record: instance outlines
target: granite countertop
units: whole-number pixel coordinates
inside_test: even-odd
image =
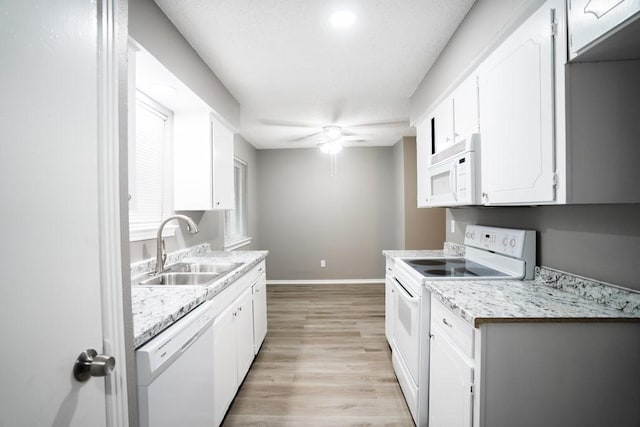
[[[172,254],[168,258],[167,266],[179,261],[192,262],[239,262],[243,263],[240,267],[221,277],[207,286],[198,285],[162,286],[146,286],[138,285],[134,279],[131,286],[134,336],[134,347],[139,347],[205,301],[214,297],[250,270],[267,256],[268,251],[235,251],[231,252],[217,251],[210,251],[206,245],[202,245]],[[131,265],[132,275],[137,276],[145,272],[152,271],[155,263],[152,259],[136,263]]]
[[[424,285],[430,290],[433,296],[473,326],[478,328],[482,323],[536,322],[640,322],[640,292],[628,289],[544,267],[536,267],[535,279],[526,281],[518,280],[437,280],[425,281]],[[445,251],[383,251],[385,255],[395,258],[429,256],[440,256],[448,252],[445,244]]]

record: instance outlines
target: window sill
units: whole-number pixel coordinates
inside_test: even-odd
[[[248,245],[252,242],[252,238],[250,237],[243,237],[229,243],[225,242],[224,250],[227,251],[232,251]]]
[[[161,224],[142,224],[140,225],[130,226],[129,233],[129,242],[133,242],[146,240],[157,239],[157,234],[158,228]],[[163,237],[170,237],[175,236],[176,230],[178,229],[178,225],[174,224],[167,224],[163,230]]]

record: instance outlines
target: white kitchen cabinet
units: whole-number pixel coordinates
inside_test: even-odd
[[[478,85],[477,76],[475,73],[466,78],[449,96],[436,107],[431,118],[427,120],[435,142],[431,151],[439,152],[455,143],[464,140],[470,133],[477,133],[479,130],[478,95]]]
[[[235,332],[236,328],[234,322],[235,318],[236,306],[232,305],[219,315],[214,322],[214,400],[213,404],[215,416],[215,424],[219,426],[239,386],[237,374],[236,337]]]
[[[234,205],[233,174],[233,133],[208,111],[204,110],[189,112],[182,112],[174,114],[174,202],[175,210],[196,210],[233,209]]]
[[[640,18],[640,0],[608,1],[576,0],[568,0],[569,10],[569,48],[570,58],[574,58],[589,48],[592,43],[596,43],[610,34],[622,28],[628,22]]]
[[[636,426],[640,415],[640,391],[637,386],[640,376],[640,366],[637,362],[637,356],[640,352],[640,324],[588,321],[567,322],[566,318],[555,322],[532,319],[528,322],[518,319],[481,322],[475,329],[432,295],[429,395],[429,425],[444,426],[512,427],[563,426]]]
[[[219,294],[212,300],[219,310],[220,314],[216,316],[213,324],[214,342],[214,396],[213,408],[215,414],[216,426],[221,423],[239,387],[246,375],[259,348],[254,347],[255,325],[259,324],[262,329],[263,339],[266,332],[266,298],[262,298],[265,282],[265,263],[264,260]],[[264,317],[264,322],[256,321],[255,316]]]
[[[481,176],[482,200],[484,204],[528,204],[553,202],[555,198],[556,169],[555,164],[555,81],[563,77],[563,63],[556,63],[555,35],[558,23],[563,21],[563,1],[547,1],[535,12],[498,47],[479,67],[480,109],[482,135],[481,148]]]
[[[253,291],[253,314],[254,324],[253,328],[254,344],[254,353],[257,354],[265,338],[267,331],[267,310],[266,287],[266,276],[263,271],[252,287]]]
[[[237,300],[235,323],[235,332],[237,339],[236,343],[237,355],[237,375],[238,385],[242,382],[247,373],[255,355],[254,350],[254,342],[253,335],[254,321],[253,317],[252,288],[247,288]]]
[[[453,138],[455,143],[462,141],[471,134],[479,132],[480,123],[479,122],[479,105],[478,82],[478,78],[477,74],[473,73],[462,82],[453,92],[453,125],[454,133]]]
[[[455,344],[447,339],[439,327],[435,327],[436,323],[432,323],[430,363],[429,398],[429,425],[436,426],[449,426],[466,427],[472,425],[473,377],[473,371],[472,364],[460,353]]]

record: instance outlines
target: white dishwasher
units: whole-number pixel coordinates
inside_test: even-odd
[[[213,322],[215,314],[212,301],[207,301],[189,313],[136,351],[140,427],[172,427],[181,425],[193,427],[214,425],[214,343]]]

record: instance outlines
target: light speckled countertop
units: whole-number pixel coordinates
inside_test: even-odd
[[[134,346],[137,348],[178,320],[203,302],[212,298],[250,270],[267,256],[268,251],[235,251],[231,252],[215,251],[210,251],[206,245],[202,245],[172,254],[168,259],[167,266],[179,261],[194,262],[242,262],[241,266],[206,286],[190,286],[186,285],[174,286],[142,286],[133,281],[131,286],[134,335]],[[140,274],[153,269],[155,262],[148,260],[132,264],[131,270],[136,276]]]
[[[527,281],[515,280],[452,280],[426,281],[425,285],[431,292],[434,297],[475,327],[487,322],[544,322],[609,321],[640,321],[640,293],[635,291],[544,267],[536,267],[535,279]],[[438,256],[451,252],[451,247],[445,246],[445,251],[384,251],[383,254],[392,258]],[[460,253],[457,248],[453,253]]]

